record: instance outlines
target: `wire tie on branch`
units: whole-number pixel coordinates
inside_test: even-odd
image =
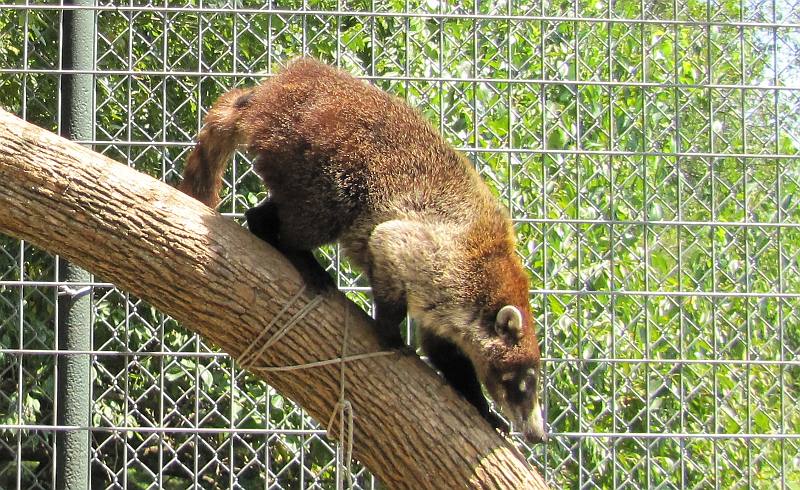
[[[75,289],[66,284],[58,285],[57,294],[58,297],[62,297],[66,296],[73,300],[76,300],[82,297],[91,292],[92,288],[91,286],[85,286],[79,289]]]
[[[395,354],[395,351],[380,351],[347,356],[346,349],[349,336],[349,308],[345,305],[343,338],[340,357],[326,360],[286,366],[257,366],[253,365],[267,349],[275,344],[284,336],[311,311],[324,301],[323,296],[318,295],[302,307],[281,327],[267,338],[268,333],[280,319],[297,301],[306,289],[305,284],[281,309],[242,354],[239,361],[240,365],[247,370],[254,372],[283,372],[324,366],[339,363],[340,367],[340,389],[339,398],[333,409],[326,428],[329,438],[337,413],[340,417],[339,447],[343,449],[342,459],[346,462],[343,468],[340,463],[337,481],[337,489],[342,488],[341,473],[345,472],[349,489],[353,486],[351,466],[353,443],[353,411],[352,404],[345,397],[345,366],[347,362],[381,356]]]
[[[337,479],[337,490],[342,488],[342,483],[341,475],[344,468],[347,479],[349,488],[353,487],[351,468],[353,441],[353,411],[352,404],[345,397],[345,384],[346,350],[349,333],[349,309],[346,304],[344,315],[344,327],[340,363],[340,388],[339,399],[333,409],[326,428],[329,437],[331,437],[331,430],[337,414],[338,408],[340,420],[339,441],[339,448],[344,451],[339,462],[339,469]],[[345,463],[345,467],[341,468],[342,458]]]
[[[300,321],[324,299],[322,296],[316,296],[308,303],[302,307],[280,328],[265,341],[264,338],[285,313],[290,308],[296,303],[299,298],[306,290],[306,286],[304,284],[298,291],[283,307],[272,319],[269,323],[259,334],[255,340],[242,354],[239,362],[245,369],[252,370],[254,362],[270,347],[283,337],[296,323]]]

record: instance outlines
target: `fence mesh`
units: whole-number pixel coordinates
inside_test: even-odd
[[[205,110],[227,88],[254,83],[296,56],[311,55],[344,68],[417,106],[477,167],[511,211],[520,239],[519,249],[532,278],[531,296],[545,358],[544,399],[552,436],[547,446],[519,446],[554,488],[800,488],[800,272],[800,3],[794,1],[723,0],[473,1],[406,0],[174,1],[99,3],[92,7],[95,29],[93,76],[94,137],[85,144],[167,182],[176,182]],[[230,358],[143,302],[98,279],[69,287],[91,286],[91,412],[87,427],[59,426],[58,364],[68,353],[57,350],[57,300],[66,283],[58,275],[59,259],[29,244],[0,235],[0,488],[49,488],[57,485],[56,432],[86,430],[91,440],[89,468],[92,488],[335,488],[337,452],[317,423],[275,391],[238,368]],[[76,7],[29,1],[0,6],[0,105],[47,129],[61,130],[64,12]],[[246,158],[239,155],[227,175],[221,211],[237,220],[265,195]],[[370,309],[368,283],[330,246],[319,254],[354,300]],[[381,487],[362,467],[354,466],[356,488]]]

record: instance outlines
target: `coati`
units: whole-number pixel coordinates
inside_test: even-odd
[[[448,144],[418,112],[396,98],[341,71],[311,59],[299,59],[269,81],[250,89],[235,89],[219,97],[207,115],[185,169],[181,190],[212,207],[216,206],[223,173],[231,153],[240,145],[255,157],[254,169],[271,191],[268,200],[245,213],[251,231],[286,254],[314,287],[322,290],[333,285],[332,279],[312,256],[312,249],[338,240],[349,258],[368,274],[374,297],[377,335],[385,348],[403,347],[399,325],[408,313],[419,324],[422,349],[448,382],[496,428],[509,429],[490,409],[481,389],[481,381],[507,418],[532,442],[547,440],[538,398],[540,354],[529,307],[529,282],[516,252],[511,220],[469,162]]]

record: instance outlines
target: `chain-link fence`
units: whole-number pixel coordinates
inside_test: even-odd
[[[0,105],[50,130],[64,130],[62,109],[73,95],[61,90],[64,77],[90,77],[91,135],[81,142],[153,176],[175,183],[204,113],[219,94],[238,84],[251,84],[300,54],[312,55],[357,74],[418,107],[453,144],[469,156],[511,211],[532,281],[531,297],[545,356],[544,400],[552,436],[547,446],[519,446],[554,488],[800,488],[800,207],[800,5],[797,1],[713,0],[494,1],[339,0],[164,2],[71,6],[27,1],[0,6]],[[0,488],[48,488],[63,484],[62,476],[83,465],[94,488],[334,488],[336,478],[337,448],[305,413],[171,319],[98,278],[68,283],[59,259],[27,243],[0,236]],[[91,378],[83,424],[64,423],[65,401],[82,388],[60,381],[72,354],[56,341],[67,327],[57,303],[82,297],[87,304],[90,329],[87,370]],[[222,212],[236,218],[265,195],[247,160],[239,156],[227,175]],[[368,283],[329,246],[320,253],[351,298],[370,308]],[[89,66],[68,64],[64,49],[75,12],[90,16]],[[89,434],[87,458],[57,458],[66,448],[57,434]],[[381,487],[365,470],[354,466],[356,488]]]

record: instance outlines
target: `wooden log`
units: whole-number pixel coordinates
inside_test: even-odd
[[[305,292],[290,301],[303,287],[300,277],[282,255],[227,218],[161,182],[25,122],[0,110],[0,231],[60,255],[145,300],[214,343],[235,358],[239,358],[280,311],[289,303],[286,321],[315,298]],[[355,457],[391,488],[421,489],[426,488],[547,488],[540,476],[529,466],[518,450],[485,422],[477,413],[416,356],[392,354],[347,362],[345,372],[345,395],[352,405],[354,417],[353,453]],[[371,319],[339,292],[331,292],[281,339],[256,358],[255,366],[291,366],[340,357],[346,315],[348,319],[347,355],[380,351],[370,326]],[[340,364],[333,364],[291,371],[256,373],[323,423],[328,420],[339,398]]]

